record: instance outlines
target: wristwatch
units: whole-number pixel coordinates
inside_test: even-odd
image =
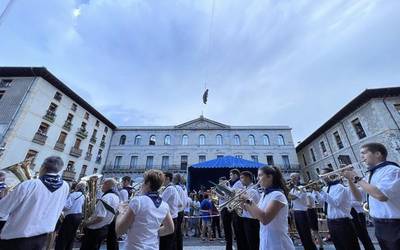
[[[358,176],[355,176],[353,179],[353,183],[356,183],[360,181],[361,179],[362,181],[362,178]]]

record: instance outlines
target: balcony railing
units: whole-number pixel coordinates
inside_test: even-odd
[[[78,158],[82,155],[82,149],[77,148],[73,147],[72,147],[70,151],[70,155],[75,157],[79,157]]]
[[[90,138],[90,142],[95,144],[97,140],[97,138],[93,136]]]
[[[72,122],[71,122],[67,120],[66,120],[63,126],[64,129],[68,131],[70,131],[72,126]]]
[[[96,159],[95,163],[97,164],[101,164],[102,159],[103,158],[98,156]]]
[[[32,141],[41,145],[44,145],[47,139],[47,136],[38,132],[34,135],[34,136],[32,140]]]
[[[63,180],[69,181],[73,181],[75,180],[76,172],[72,171],[71,171],[66,170],[64,171],[62,176]]]
[[[88,152],[87,151],[85,158],[85,160],[90,161],[91,161],[92,157],[92,154]]]
[[[186,173],[186,170],[184,170],[180,169],[180,165],[171,165],[167,167],[164,167],[160,165],[156,165],[150,168],[146,168],[146,166],[144,165],[136,166],[132,167],[128,165],[122,165],[118,166],[110,165],[106,165],[103,169],[104,174],[105,173],[143,173],[147,170],[152,169],[158,169],[163,171],[167,171],[175,173]]]
[[[86,129],[82,127],[80,127],[77,132],[76,135],[82,139],[86,139],[88,135],[88,133]]]
[[[43,120],[44,119],[50,122],[54,122],[56,115],[56,113],[55,112],[51,110],[47,110],[45,115],[43,116]]]
[[[105,141],[102,140],[100,144],[100,147],[103,148],[105,147]]]
[[[61,142],[56,142],[55,147],[54,145],[54,149],[59,151],[62,152],[63,152],[66,144]]]

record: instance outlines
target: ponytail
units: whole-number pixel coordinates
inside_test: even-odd
[[[270,166],[272,167],[266,166],[262,167],[259,169],[262,170],[265,175],[272,175],[273,177],[272,189],[273,188],[277,188],[282,189],[286,197],[288,197],[289,190],[288,189],[285,181],[279,168],[275,166]]]

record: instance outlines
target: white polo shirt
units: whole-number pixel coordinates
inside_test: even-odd
[[[249,198],[254,204],[258,204],[260,200],[261,196],[258,190],[254,189],[254,185],[250,185],[252,186],[246,193]],[[253,218],[248,211],[244,210],[243,209],[242,217],[247,218]]]
[[[297,188],[292,188],[289,194],[292,196],[296,197],[296,199],[291,200],[292,204],[292,209],[295,211],[307,211],[308,208],[307,203],[307,193],[301,191],[296,189]]]
[[[315,192],[317,198],[320,202],[324,202],[328,203],[327,210],[328,208],[327,214],[327,218],[330,219],[348,218],[352,218],[350,214],[351,210],[351,193],[349,189],[345,187],[341,184],[335,184],[337,185],[332,185],[329,191],[329,195],[327,192],[327,187],[325,187],[323,191],[319,192]]]
[[[8,219],[2,230],[0,237],[2,239],[10,239],[31,237],[55,231],[54,230],[58,219],[66,203],[67,197],[69,193],[69,186],[65,181],[60,188],[53,192],[49,191],[39,178],[25,181],[18,185],[14,191],[10,192],[7,196],[0,200],[0,218],[9,215]]]
[[[376,199],[369,195],[369,212],[372,218],[376,218],[395,219],[400,219],[400,168],[396,166],[392,165],[388,165],[381,168],[376,169],[371,179],[370,184],[376,186],[388,199],[387,201],[383,202]],[[368,180],[369,176],[364,179]]]
[[[175,185],[175,187],[177,190],[179,195],[180,201],[179,205],[178,203],[178,208],[179,212],[185,211],[183,210],[185,209],[187,202],[188,196],[187,194],[180,185]]]
[[[119,192],[120,196],[120,202],[127,202],[129,198],[129,194],[127,190],[123,189],[122,188]]]
[[[114,214],[106,209],[102,202],[99,199],[96,204],[94,216],[101,217],[102,219],[101,221],[95,224],[91,225],[88,226],[89,229],[98,229],[110,224],[113,220],[114,218]],[[109,193],[105,195],[101,198],[101,199],[109,205],[116,211],[118,207],[120,201],[118,196],[114,193]]]
[[[231,187],[231,189],[236,190],[241,189],[243,188],[243,184],[241,182],[239,178]]]
[[[157,208],[153,202],[148,196],[144,195],[140,195],[133,198],[129,205],[130,208],[135,216],[133,223],[131,224],[127,233],[128,237],[126,249],[135,250],[158,250],[159,248],[158,230],[159,230],[162,223],[167,215],[169,211],[168,204],[162,201],[160,206]]]
[[[171,215],[173,219],[178,217],[178,207],[180,202],[180,198],[177,190],[174,186],[174,185],[171,184],[167,186],[161,196],[163,201],[164,201],[168,204],[170,211]]]
[[[74,192],[70,193],[67,199],[67,201],[64,208],[64,215],[66,216],[70,214],[78,214],[82,213],[83,206],[85,201],[85,197],[82,192]]]

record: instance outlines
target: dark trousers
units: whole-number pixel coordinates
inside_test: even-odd
[[[260,222],[256,219],[247,218],[243,218],[243,221],[244,233],[248,250],[258,250],[259,248],[259,232]]]
[[[84,231],[84,235],[82,241],[80,250],[96,250],[100,249],[101,243],[102,243],[104,239],[106,239],[108,232],[108,226],[107,226],[97,229],[91,229],[85,228]]]
[[[228,210],[227,208],[223,208],[221,212],[221,215],[223,224],[225,241],[226,241],[226,250],[232,250],[233,239],[232,234],[232,215]]]
[[[342,218],[338,219],[328,219],[327,223],[331,238],[334,245],[337,250],[360,250],[360,248],[356,234],[354,228],[354,226],[350,218]]]
[[[6,222],[7,221],[0,221],[0,234],[2,230],[2,229],[4,226]]]
[[[389,220],[381,219],[374,219],[375,229],[375,234],[382,250],[396,250],[400,249],[400,219],[387,219]]]
[[[176,250],[177,246],[176,241],[176,234],[177,222],[177,218],[175,218],[174,220],[173,218],[174,226],[175,228],[173,233],[172,234],[160,237],[159,249],[162,250]]]
[[[216,216],[211,218],[212,219],[212,223],[211,225],[213,233],[213,237],[217,238],[216,230],[218,233],[218,237],[221,238],[221,234],[220,221],[220,216]]]
[[[365,214],[363,213],[357,213],[357,212],[353,207],[351,211],[351,216],[353,217],[352,221],[354,226],[355,231],[357,236],[362,243],[364,247],[365,250],[375,250],[374,246],[368,233],[367,228]]]
[[[41,234],[41,235],[25,238],[19,238],[7,240],[0,240],[0,249],[3,250],[43,250],[46,244],[47,240],[47,235],[49,234]]]
[[[246,241],[244,234],[243,222],[243,218],[242,218],[235,213],[237,212],[232,212],[232,219],[233,227],[236,239],[237,249],[238,250],[247,250]]]
[[[55,250],[72,250],[74,241],[76,234],[76,232],[82,220],[82,214],[68,214],[64,219],[60,227],[57,238],[56,239]]]
[[[176,235],[176,244],[177,250],[181,250],[183,249],[183,245],[182,228],[182,224],[184,216],[184,211],[180,211],[182,212],[178,212],[177,222]]]
[[[114,219],[111,224],[110,224],[108,228],[107,239],[107,250],[119,250],[119,246],[115,230],[115,222],[116,218],[114,218]]]
[[[297,210],[293,211],[295,222],[296,228],[303,246],[305,250],[316,250],[317,248],[312,238],[311,231],[309,223],[307,211],[295,211]]]

